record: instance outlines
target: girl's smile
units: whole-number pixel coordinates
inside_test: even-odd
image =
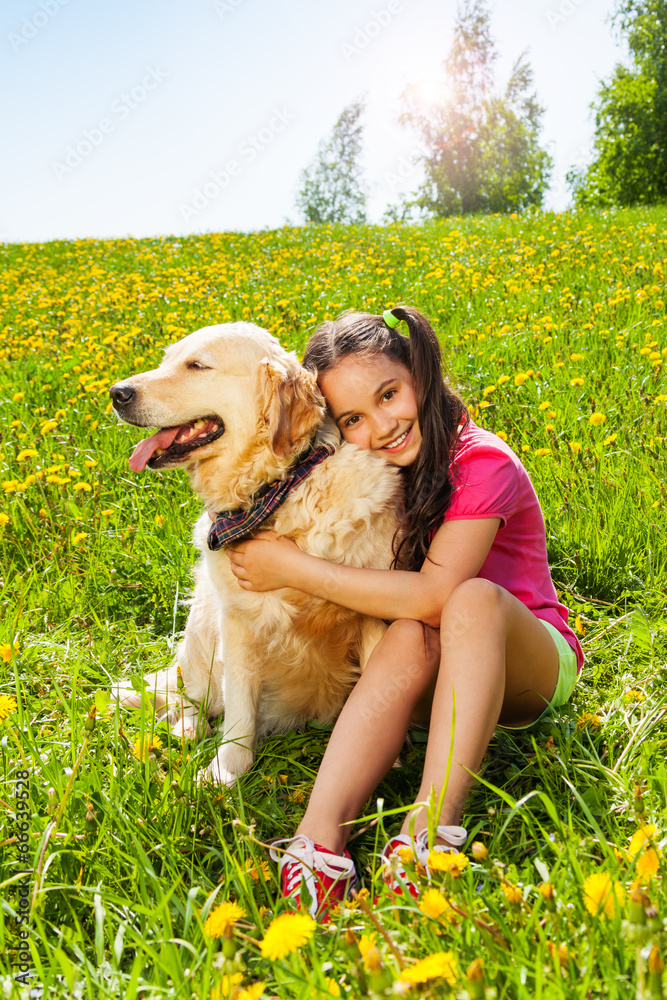
[[[330,410],[345,440],[382,455],[390,463],[401,466],[408,466],[417,458],[422,439],[418,421],[418,409],[411,375],[405,366],[383,354],[368,358],[352,357],[344,358],[320,377],[319,383]]]

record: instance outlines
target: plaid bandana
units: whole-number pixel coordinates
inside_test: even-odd
[[[304,480],[316,466],[336,451],[334,447],[327,444],[310,449],[300,461],[288,471],[284,479],[276,481],[261,488],[250,508],[246,509],[226,510],[218,513],[208,535],[208,548],[214,551],[250,534],[261,526],[286,500],[290,491]]]

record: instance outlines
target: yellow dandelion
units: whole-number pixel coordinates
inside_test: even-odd
[[[229,901],[221,904],[214,909],[209,915],[204,925],[204,930],[207,935],[212,938],[217,938],[226,936],[230,933],[237,922],[246,916],[246,911],[235,902]]]
[[[253,864],[251,867],[244,869],[253,881],[259,881],[260,879],[264,881],[269,881],[271,874],[270,868],[268,862],[261,860],[258,866]]]
[[[516,886],[509,882],[503,882],[501,887],[503,892],[509,903],[516,905],[520,905],[523,901],[523,895],[519,887]]]
[[[33,449],[24,449],[18,453],[17,457],[17,461],[21,462],[28,458],[37,456],[39,454],[37,450]]]
[[[520,386],[526,381],[529,376],[528,372],[523,373],[517,373],[514,378],[514,383],[516,386]]]
[[[598,426],[606,422],[607,418],[605,414],[601,412],[594,412],[589,418],[589,424],[594,426]]]
[[[78,532],[73,535],[71,540],[73,545],[77,545],[81,542],[88,537],[88,532]]]
[[[652,848],[647,848],[640,856],[637,861],[636,868],[637,874],[643,882],[649,881],[658,873],[660,866],[658,852]]]
[[[549,409],[551,405],[552,405],[550,401],[543,401],[539,406],[539,410],[542,411]]]
[[[98,464],[96,460],[92,459],[86,459],[84,463],[86,467],[91,468],[95,467]]]
[[[328,994],[335,997],[341,996],[341,990],[339,985],[337,981],[330,977],[325,977],[325,988]]]
[[[147,734],[142,737],[138,738],[133,748],[133,753],[137,760],[144,762],[148,759],[150,752],[153,748],[162,749],[162,743],[159,737],[155,734]]]
[[[421,896],[419,902],[419,909],[427,916],[437,919],[443,916],[450,922],[455,922],[456,915],[446,897],[438,890],[434,888],[428,888]]]
[[[234,1000],[259,1000],[263,993],[266,985],[266,981],[258,981],[247,986],[235,995]]]
[[[5,663],[9,663],[12,659],[12,655],[17,655],[19,651],[19,647],[18,640],[15,640],[13,644],[13,654],[12,651],[12,646],[8,643],[0,644],[0,657]]]
[[[479,841],[475,841],[471,846],[471,852],[475,861],[483,861],[487,859],[488,855],[488,851],[486,845]]]
[[[614,434],[609,436],[604,439],[603,443],[605,446],[616,441],[618,434]]]
[[[2,721],[17,710],[17,700],[12,696],[0,694],[0,721]]]
[[[18,392],[13,395],[12,400],[12,401],[17,402],[23,400],[25,393],[23,392]]]
[[[274,919],[269,926],[260,945],[262,956],[272,961],[276,961],[297,950],[312,937],[316,928],[316,923],[308,914],[286,913]]]
[[[55,420],[47,420],[42,426],[40,430],[40,434],[44,435],[56,427],[58,422]]]
[[[497,384],[498,386],[510,380],[510,377],[506,375],[502,375],[497,379]]]
[[[220,982],[216,984],[211,994],[211,1000],[227,1000],[231,997],[233,993],[238,993],[237,987],[242,981],[244,975],[240,972],[236,972],[229,975],[226,974],[222,976]]]
[[[82,491],[90,492],[92,488],[88,483],[82,481],[76,483],[73,487],[73,491],[79,491],[84,490]]]
[[[457,984],[458,972],[456,959],[453,952],[439,952],[428,956],[409,968],[403,969],[399,977],[399,981],[415,984],[420,984],[436,978],[444,978],[451,987]]]
[[[410,865],[414,863],[414,853],[412,848],[407,846],[403,846],[396,849],[395,853],[403,865]]]
[[[576,377],[571,380],[570,383],[571,386],[582,386],[584,383],[584,378],[580,377]]]
[[[494,392],[496,387],[494,385],[490,385],[490,386],[485,387],[483,391],[483,397],[487,397],[489,395],[493,392]]]
[[[495,433],[501,440],[506,441],[508,440],[508,435],[503,431],[499,431]]]
[[[539,448],[534,450],[534,454],[541,457],[551,454],[551,449],[547,448]]]
[[[576,725],[578,730],[591,729],[596,730],[599,728],[601,720],[597,714],[586,711],[584,711],[577,718]]]
[[[557,955],[558,962],[562,965],[567,963],[569,959],[569,952],[565,944],[561,943],[556,946],[552,941],[547,941],[547,947],[551,956],[554,961]]]
[[[651,842],[657,831],[657,827],[652,824],[641,824],[638,829],[631,838],[627,849],[634,858],[644,848],[651,845]]]
[[[584,356],[583,354],[577,353],[572,353],[570,356],[570,360],[575,361],[579,361],[583,360]]]
[[[582,449],[582,445],[577,442],[570,442],[570,448],[573,453],[577,454],[581,453]]]
[[[376,933],[363,934],[358,943],[359,951],[362,957],[364,968],[370,972],[378,971],[381,967],[381,956],[376,944]]]
[[[435,849],[428,854],[427,865],[431,871],[440,871],[449,873],[457,877],[465,869],[469,862],[467,856],[461,852],[443,851]]]
[[[10,516],[3,512],[0,512],[0,526],[4,526],[10,522]]]
[[[104,517],[109,517],[113,515],[114,511],[111,509],[101,510],[101,515]]]
[[[15,479],[4,481],[2,482],[3,488],[6,493],[14,492],[19,485],[19,481]]]
[[[552,900],[555,894],[555,890],[553,884],[549,882],[542,882],[538,887],[538,892],[542,895],[545,900]]]
[[[612,918],[624,903],[625,897],[625,890],[621,884],[613,881],[608,873],[604,872],[592,873],[584,882],[584,904],[589,913],[593,916],[606,916]]]

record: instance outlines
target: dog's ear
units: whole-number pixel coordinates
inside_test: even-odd
[[[264,403],[263,418],[268,428],[270,447],[276,456],[285,457],[301,440],[307,440],[320,422],[325,412],[325,405],[314,375],[303,368],[293,373],[267,359],[260,361],[260,381]]]

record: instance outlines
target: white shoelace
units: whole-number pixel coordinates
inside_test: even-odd
[[[269,852],[271,859],[279,863],[281,877],[285,867],[290,865],[285,883],[285,890],[289,896],[296,894],[303,880],[311,900],[309,912],[315,918],[318,908],[318,888],[316,874],[322,874],[337,882],[343,880],[347,883],[348,891],[357,885],[357,877],[352,859],[326,852],[319,851],[312,840],[302,835],[297,836],[273,841],[274,846],[289,845],[289,849],[279,854],[272,847]]]

